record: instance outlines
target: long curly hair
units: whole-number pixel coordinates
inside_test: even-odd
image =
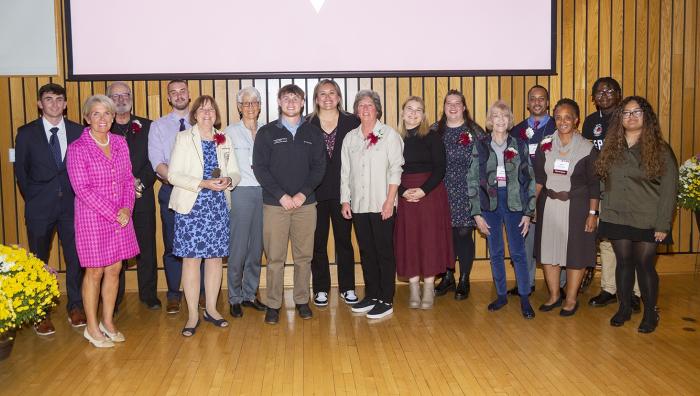
[[[667,145],[662,136],[658,119],[651,105],[645,98],[638,96],[629,96],[622,100],[612,113],[608,124],[608,128],[602,150],[595,164],[598,175],[605,180],[611,168],[617,163],[624,158],[623,153],[627,146],[623,124],[623,112],[626,105],[632,101],[636,102],[643,111],[643,123],[641,136],[637,144],[641,144],[641,160],[643,169],[648,179],[653,179],[662,175],[664,171],[664,150],[668,149]]]

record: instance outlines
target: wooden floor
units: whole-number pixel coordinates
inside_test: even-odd
[[[700,394],[700,324],[700,279],[691,275],[666,275],[661,278],[661,326],[650,336],[637,333],[640,314],[622,328],[613,328],[607,323],[617,307],[591,308],[584,303],[599,290],[596,286],[580,297],[582,307],[573,318],[560,318],[557,312],[540,313],[530,322],[520,316],[518,300],[513,298],[501,312],[491,313],[485,309],[494,292],[491,282],[473,283],[471,298],[458,303],[451,296],[439,297],[433,311],[407,310],[407,285],[398,285],[394,315],[379,321],[368,321],[364,316],[354,316],[333,291],[329,308],[314,308],[314,319],[302,322],[291,307],[282,313],[279,326],[264,325],[262,313],[246,310],[243,319],[232,319],[229,329],[220,329],[204,322],[194,338],[185,339],[179,332],[185,321],[184,311],[177,315],[149,311],[130,293],[117,321],[128,342],[110,350],[96,350],[83,339],[81,331],[71,329],[61,313],[54,316],[58,331],[55,335],[41,338],[28,329],[19,334],[11,357],[0,364],[0,395],[91,394],[104,395],[305,394],[334,395],[353,394],[538,394],[616,394],[657,395]],[[539,283],[532,305],[539,305],[546,297]],[[290,290],[286,291],[286,306],[293,307]]]

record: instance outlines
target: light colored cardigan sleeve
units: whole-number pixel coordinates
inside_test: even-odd
[[[203,175],[201,173],[196,175],[192,173],[192,167],[188,166],[192,161],[192,155],[198,161],[196,148],[192,140],[192,130],[188,130],[178,133],[174,147],[172,152],[168,169],[168,180],[173,186],[182,188],[186,190],[199,193],[202,189],[199,185],[202,180]]]

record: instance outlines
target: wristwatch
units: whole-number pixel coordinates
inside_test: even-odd
[[[589,210],[589,214],[592,215],[599,216],[599,211],[597,210]]]

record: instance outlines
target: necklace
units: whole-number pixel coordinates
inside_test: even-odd
[[[95,142],[98,146],[105,147],[109,146],[110,142],[110,137],[108,133],[107,135],[107,139],[106,143],[102,143],[97,140],[92,133],[92,130],[89,131],[90,136]]]

